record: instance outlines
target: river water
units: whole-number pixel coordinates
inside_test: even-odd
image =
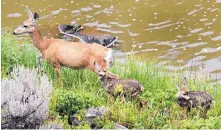
[[[41,18],[38,22],[42,35],[49,37],[58,37],[60,36],[55,25],[62,23],[69,23],[74,21],[87,27],[85,31],[92,33],[97,33],[95,29],[99,31],[117,36],[119,44],[114,48],[121,52],[129,52],[133,51],[133,54],[139,55],[144,54],[148,57],[153,57],[159,60],[159,64],[163,64],[169,71],[186,70],[186,73],[201,69],[202,71],[209,72],[214,80],[215,81],[221,78],[221,0],[86,0],[65,0],[61,1],[49,0],[21,0],[17,1],[13,0],[2,0],[2,27],[14,27],[14,28],[28,18],[25,9],[25,5],[28,5],[33,12],[37,11]],[[148,60],[144,58],[143,60]]]

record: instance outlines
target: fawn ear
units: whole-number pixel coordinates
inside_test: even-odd
[[[180,89],[180,88],[178,84],[177,83],[176,87],[179,91]]]
[[[120,79],[120,76],[116,74],[112,73],[109,71],[107,71],[107,75],[114,78],[119,79]]]
[[[182,97],[187,100],[191,99],[190,98],[189,96],[185,95],[182,96]]]
[[[186,85],[187,81],[186,77],[184,77],[183,80],[183,85]]]
[[[187,80],[185,76],[183,79],[183,85],[185,88],[187,84]]]

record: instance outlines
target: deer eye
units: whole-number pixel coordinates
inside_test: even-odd
[[[22,27],[27,28],[27,25],[25,25]]]

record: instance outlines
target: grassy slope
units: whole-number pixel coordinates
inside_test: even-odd
[[[143,63],[142,65],[138,66],[133,58],[129,58],[127,63],[123,65],[116,63],[110,70],[124,78],[131,78],[136,79],[142,83],[145,87],[142,97],[149,101],[149,110],[144,109],[139,112],[134,101],[129,101],[122,104],[118,99],[115,103],[110,101],[106,93],[101,86],[100,82],[95,74],[90,72],[89,70],[80,70],[62,69],[63,89],[58,88],[56,82],[55,74],[51,66],[44,62],[44,66],[47,74],[53,82],[55,88],[52,97],[50,105],[50,113],[57,116],[55,106],[60,102],[64,95],[73,95],[76,97],[83,98],[86,103],[90,102],[89,106],[105,106],[109,107],[112,113],[111,121],[105,121],[106,128],[109,128],[113,122],[118,122],[132,128],[221,128],[221,89],[219,85],[212,87],[204,81],[200,81],[196,80],[188,82],[191,90],[204,90],[211,94],[215,100],[215,103],[213,107],[208,113],[208,119],[202,119],[197,116],[197,110],[194,110],[190,113],[188,118],[184,118],[184,110],[176,104],[176,90],[175,83],[181,81],[181,77],[171,73],[167,73],[163,66],[157,68],[154,63]],[[2,77],[5,77],[9,66],[22,64],[28,67],[36,67],[35,49],[30,45],[28,40],[19,41],[14,37],[4,31],[3,30],[1,49],[2,55],[2,67],[1,71]],[[67,119],[60,119],[67,129],[71,127],[67,125]],[[18,44],[18,42],[22,43],[24,44]],[[163,74],[159,72],[165,72]]]

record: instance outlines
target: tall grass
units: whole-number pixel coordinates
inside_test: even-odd
[[[114,103],[109,97],[102,87],[100,82],[95,74],[86,69],[84,70],[76,70],[65,68],[63,68],[61,72],[63,84],[63,89],[57,87],[56,78],[53,68],[44,60],[44,67],[47,75],[53,82],[55,88],[52,96],[51,107],[51,113],[56,113],[56,104],[57,106],[66,94],[92,101],[91,106],[107,106],[112,113],[110,122],[117,122],[131,128],[204,128],[221,128],[221,87],[218,85],[212,86],[203,80],[199,79],[190,80],[188,83],[190,90],[201,90],[206,91],[211,94],[215,101],[214,105],[208,113],[208,118],[205,120],[197,116],[198,111],[195,108],[186,118],[183,109],[176,104],[176,93],[177,91],[175,85],[177,82],[181,82],[182,73],[178,74],[170,73],[162,66],[156,66],[156,62],[144,62],[140,63],[138,58],[129,57],[126,64],[115,63],[113,67],[109,70],[119,75],[123,78],[132,78],[141,82],[145,86],[141,96],[148,101],[149,108],[139,110],[135,101],[129,101],[122,103],[117,99]],[[30,43],[26,43],[30,40],[24,40],[24,44],[18,44],[16,38],[8,34],[3,32],[2,37],[2,69],[1,74],[5,77],[9,67],[19,64],[22,64],[27,67],[33,67],[37,68],[38,66],[36,62],[36,50]],[[81,109],[86,109],[82,105]]]

